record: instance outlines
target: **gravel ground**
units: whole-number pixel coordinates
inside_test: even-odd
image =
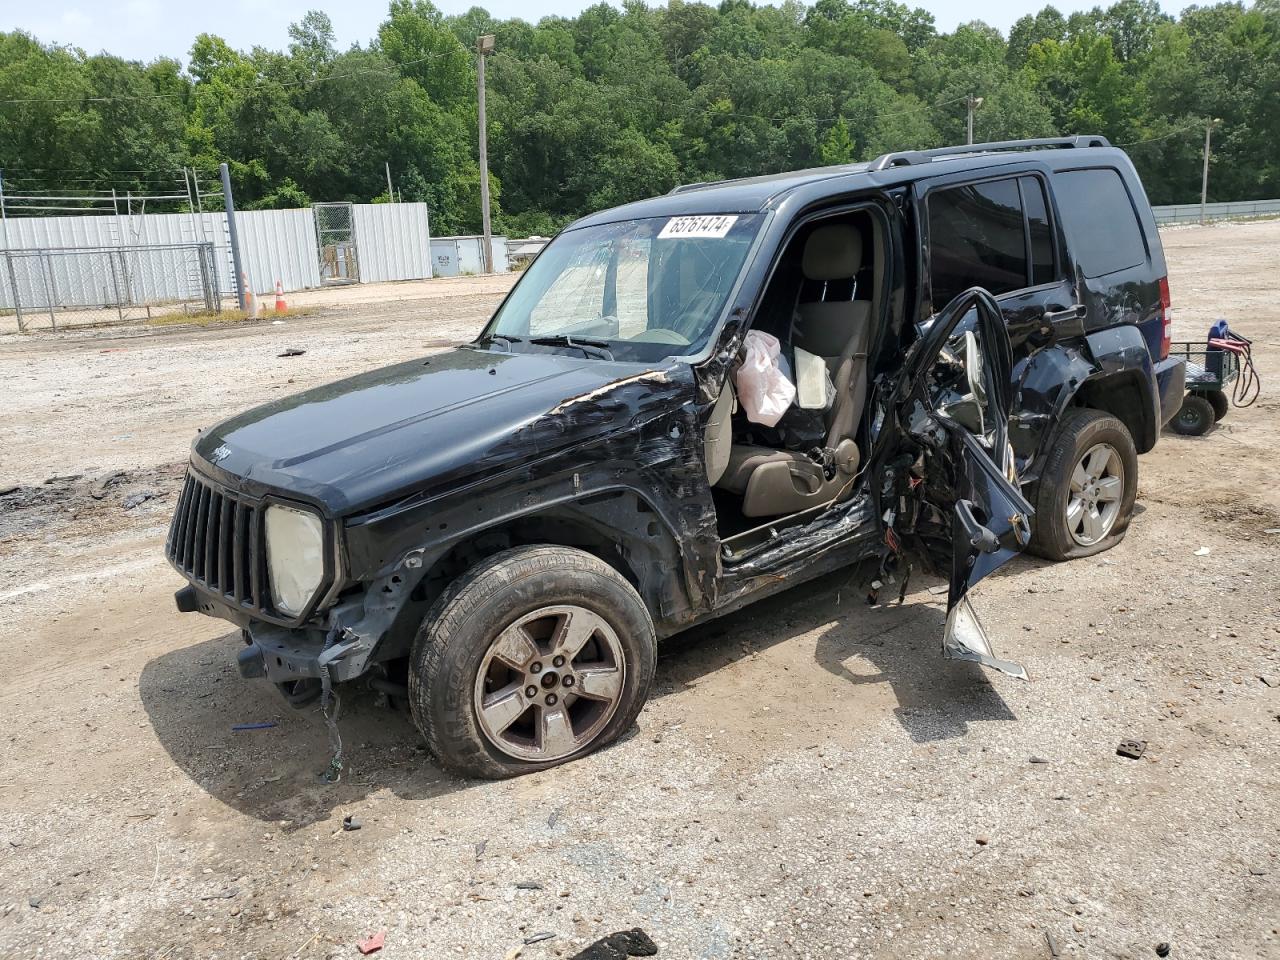
[[[660,659],[656,694],[632,735],[611,749],[557,770],[498,784],[453,781],[432,765],[405,717],[362,695],[349,704],[342,724],[353,766],[341,785],[321,785],[326,735],[315,713],[290,711],[268,686],[239,679],[232,662],[239,639],[217,621],[176,614],[162,542],[187,446],[194,431],[248,405],[470,336],[508,286],[507,279],[477,278],[316,294],[314,315],[280,324],[0,337],[0,375],[9,386],[0,434],[0,549],[0,622],[13,654],[0,686],[0,957],[354,958],[359,940],[385,929],[385,958],[558,958],[614,930],[644,927],[666,958],[932,958],[1154,957],[1161,942],[1178,958],[1280,958],[1280,487],[1280,428],[1273,391],[1198,440],[1167,435],[1142,462],[1139,512],[1123,545],[1100,557],[1057,566],[1021,559],[981,585],[974,599],[1001,653],[1028,666],[1030,683],[939,658],[943,603],[922,581],[902,605],[868,609],[847,574],[832,575],[669,641]],[[1264,381],[1280,375],[1274,278],[1280,263],[1280,221],[1166,231],[1179,336],[1196,337],[1218,315],[1254,338]],[[1149,742],[1140,761],[1115,755],[1126,737]],[[271,729],[233,733],[232,723],[274,721]]]

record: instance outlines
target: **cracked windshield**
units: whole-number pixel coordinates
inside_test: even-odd
[[[762,214],[644,218],[565,231],[535,260],[489,326],[480,341],[519,351],[529,344],[542,348],[578,348],[592,357],[607,352],[613,359],[650,362],[669,356],[690,356],[702,349],[716,325],[762,223]]]

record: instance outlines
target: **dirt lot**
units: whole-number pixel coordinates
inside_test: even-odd
[[[353,956],[362,937],[386,929],[385,958],[511,958],[526,936],[556,934],[521,949],[528,960],[570,955],[601,934],[640,925],[659,943],[659,958],[1050,957],[1150,957],[1167,941],[1175,958],[1280,958],[1280,447],[1279,222],[1171,230],[1165,235],[1180,336],[1197,337],[1219,315],[1255,339],[1267,393],[1199,440],[1167,435],[1142,464],[1140,511],[1122,547],[1095,559],[1055,566],[1020,559],[974,597],[1001,653],[1027,664],[1030,683],[939,658],[940,600],[921,583],[902,606],[868,610],[846,576],[836,575],[669,642],[659,665],[658,688],[634,735],[612,749],[556,771],[498,784],[455,782],[433,767],[404,716],[359,698],[343,721],[353,767],[337,787],[316,779],[328,756],[318,715],[291,711],[265,683],[240,681],[232,663],[239,639],[217,621],[176,613],[161,544],[191,436],[230,413],[287,392],[439,348],[476,330],[508,282],[481,278],[332,293],[316,315],[275,325],[0,337],[0,374],[6,384],[0,451],[0,507],[0,622],[9,652],[0,691],[0,957],[313,958]],[[1150,742],[1140,761],[1115,756],[1121,738]],[[275,721],[270,729],[233,733],[233,723]],[[342,832],[343,816],[360,817],[363,830]]]

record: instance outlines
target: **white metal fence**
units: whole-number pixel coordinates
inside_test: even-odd
[[[1267,200],[1241,201],[1207,203],[1203,211],[1207,220],[1237,219],[1280,215],[1280,199]],[[1198,222],[1201,218],[1201,205],[1197,203],[1156,206],[1152,208],[1157,224],[1168,224],[1190,222]]]
[[[8,218],[0,235],[0,250],[133,247],[212,243],[218,291],[223,297],[234,295],[226,215],[220,211],[191,214],[164,214]],[[244,271],[251,291],[260,295],[273,292],[278,279],[286,292],[321,286],[321,252],[312,208],[283,210],[238,211],[236,215]],[[433,276],[428,212],[425,203],[351,204],[355,248],[361,282],[427,279]],[[90,291],[76,291],[74,284],[63,292],[75,302],[95,301],[99,295]],[[141,299],[164,297],[164,290],[138,290]],[[506,269],[506,260],[496,258],[499,269]]]

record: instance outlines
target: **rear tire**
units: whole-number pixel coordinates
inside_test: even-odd
[[[556,546],[527,546],[504,551],[480,563],[457,578],[431,607],[420,628],[410,654],[408,691],[412,715],[430,750],[444,768],[459,776],[500,779],[554,767],[613,742],[634,723],[650,692],[656,664],[656,636],[649,613],[634,587],[609,565],[582,550]],[[569,646],[585,636],[574,653]]]
[[[1031,500],[1036,510],[1028,552],[1056,561],[1080,558],[1108,550],[1122,540],[1129,524],[1137,492],[1138,462],[1136,448],[1127,427],[1114,416],[1093,408],[1070,408],[1064,415]],[[1084,527],[1078,518],[1087,510],[1096,518],[1089,527]],[[1099,476],[1092,477],[1090,465]],[[1082,485],[1075,479],[1088,479]]]
[[[1213,408],[1215,422],[1220,421],[1228,412],[1230,408],[1230,402],[1225,392],[1218,390],[1212,390],[1204,393],[1203,395],[1209,402]]]
[[[1180,409],[1169,423],[1170,428],[1176,433],[1186,436],[1200,436],[1206,434],[1216,421],[1214,405],[1203,396],[1195,394],[1187,394]]]

